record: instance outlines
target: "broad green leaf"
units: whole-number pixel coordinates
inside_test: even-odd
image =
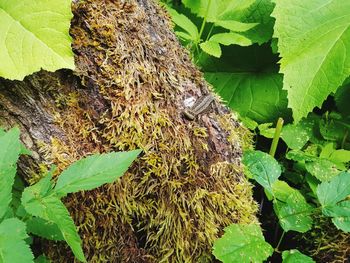
[[[259,132],[259,134],[267,138],[273,139],[272,138],[274,137],[275,131],[276,129],[274,127],[270,127],[274,124],[272,123],[263,123],[258,126]]]
[[[297,190],[291,187],[286,183],[282,181],[276,181],[273,185],[273,191],[275,199],[273,203],[275,211],[278,217],[281,226],[285,232],[292,230],[297,231],[303,233],[311,229],[312,225],[312,219],[310,215],[313,210],[312,206],[308,204],[302,194]]]
[[[273,190],[271,191],[275,194],[274,195],[278,196],[278,199],[284,201],[282,200],[287,200],[289,196],[293,194],[294,193],[294,189],[291,187],[285,182],[280,180],[277,180],[273,183],[272,188]]]
[[[15,176],[15,180],[13,185],[12,194],[12,200],[10,204],[10,207],[14,210],[12,211],[17,211],[17,210],[21,203],[21,199],[22,193],[25,187],[23,180],[22,180],[18,174]]]
[[[283,262],[281,263],[313,263],[315,262],[312,258],[307,256],[303,254],[297,250],[295,249],[294,249],[287,251],[283,251],[282,256]]]
[[[254,130],[259,126],[258,123],[248,117],[242,117],[240,116],[239,118],[241,122],[242,122],[244,126],[251,130]]]
[[[255,0],[204,0],[197,1],[189,0],[183,0],[182,3],[187,7],[191,9],[191,11],[201,17],[206,18],[206,21],[214,23],[217,21],[226,19],[227,20],[237,17],[239,13],[246,9],[253,4]]]
[[[349,120],[343,119],[339,119],[338,117],[340,116],[329,115],[325,117],[327,118],[322,119],[319,123],[319,130],[323,138],[329,141],[336,141],[340,143],[347,137],[347,135],[350,131],[350,124]]]
[[[21,80],[27,75],[40,70],[42,68],[49,71],[53,71],[62,68],[74,69],[74,62],[73,53],[71,49],[71,39],[69,32],[70,22],[72,18],[71,7],[71,0],[60,0],[56,1],[42,0],[0,0],[0,76],[5,78]]]
[[[349,233],[350,231],[350,216],[344,217],[339,216],[337,217],[333,217],[332,220],[333,224],[339,229],[345,232]]]
[[[192,37],[187,33],[179,31],[175,31],[175,33],[177,36],[178,37],[183,40],[190,42],[192,41]]]
[[[29,237],[26,232],[26,227],[25,223],[16,218],[9,218],[11,219],[6,219],[0,223],[0,263],[29,263],[33,262],[34,257],[29,247],[24,240]]]
[[[222,52],[221,49],[220,44],[216,42],[210,41],[206,41],[202,43],[201,42],[200,46],[203,51],[210,55],[218,58],[221,57]]]
[[[244,32],[249,30],[253,28],[259,24],[257,23],[244,23],[232,20],[219,20],[215,22],[215,25],[220,26],[224,28],[228,29],[234,32]]]
[[[286,125],[283,127],[281,137],[288,147],[294,150],[299,150],[305,146],[305,145],[309,140],[313,134],[313,130],[314,122],[308,119],[304,119],[299,122],[300,123],[294,124],[290,124]]]
[[[277,161],[273,157],[266,153],[259,151],[246,151],[243,156],[243,163],[248,169],[254,180],[255,180],[269,192],[272,192],[272,185],[278,178],[281,174],[281,168]]]
[[[26,187],[22,195],[21,202],[27,212],[29,212],[26,206],[31,203],[30,210],[32,215],[36,215],[41,213],[45,208],[46,210],[46,205],[42,202],[37,200],[41,200],[45,197],[50,193],[51,193],[52,187],[52,183],[51,181],[52,175],[50,174],[43,178],[37,183],[29,187]],[[30,202],[35,201],[32,203]]]
[[[282,77],[280,74],[272,73],[246,73],[242,72],[238,73],[222,72],[216,73],[205,73],[205,77],[208,82],[212,84],[215,90],[226,102],[229,107],[240,114],[243,117],[248,117],[253,120],[262,123],[270,122],[280,115],[285,110],[287,103],[286,92],[282,90]]]
[[[14,128],[7,132],[3,133],[0,137],[0,190],[0,219],[4,216],[7,210],[12,199],[12,186],[13,186],[17,168],[16,163],[19,157],[20,151],[19,130],[18,128]]]
[[[184,0],[183,3],[192,10],[191,11],[201,17],[207,17],[206,21],[214,23],[218,26],[237,32],[241,32],[245,31],[243,35],[250,39],[252,42],[260,44],[267,42],[271,39],[273,31],[274,20],[270,15],[274,6],[270,0],[246,0],[242,1],[238,0],[211,0],[209,7],[209,0],[194,1],[192,0]],[[245,26],[247,25],[255,26],[246,31],[249,26]],[[244,26],[238,26],[238,22]]]
[[[308,161],[306,162],[315,161],[318,159],[317,156],[312,155],[306,152],[304,152],[300,150],[291,150],[286,154],[286,158],[290,160],[293,160],[299,162],[303,162]]]
[[[222,33],[214,34],[214,35],[210,37],[209,41],[212,42],[216,42],[227,46],[230,45],[236,44],[237,45],[244,46],[248,46],[252,44],[252,42],[247,38],[237,33],[229,32],[231,33]]]
[[[335,98],[336,105],[339,111],[345,116],[349,116],[350,114],[350,109],[349,105],[350,97],[350,83],[347,84],[339,88],[334,96]]]
[[[32,193],[26,189],[23,194],[22,203],[28,213],[32,215],[48,221],[55,223],[61,232],[64,239],[68,244],[71,248],[75,256],[82,262],[86,262],[84,254],[81,247],[82,242],[77,232],[76,228],[72,219],[67,209],[64,205],[59,198],[54,195],[50,195],[43,197],[36,195]]]
[[[336,164],[326,159],[318,158],[314,160],[315,161],[305,163],[306,170],[312,175],[314,176],[321,181],[328,181],[339,174],[340,171],[337,169]]]
[[[185,15],[181,14],[180,14],[175,10],[167,6],[167,9],[170,14],[172,18],[172,21],[179,27],[186,31],[187,35],[190,36],[186,39],[194,42],[199,41],[199,33],[197,28],[195,24],[188,18]]]
[[[342,149],[337,150],[333,151],[329,158],[330,158],[331,161],[336,162],[342,163],[346,163],[350,162],[350,151]]]
[[[320,158],[329,159],[331,155],[335,150],[335,145],[332,141],[331,143],[328,143],[322,147],[322,150],[319,156]]]
[[[317,189],[317,196],[322,206],[322,213],[326,216],[332,217],[332,221],[337,228],[342,230],[346,232],[350,232],[350,200],[346,199],[350,194],[350,173],[346,172],[343,172],[328,182],[324,182],[319,185]]]
[[[332,217],[332,221],[337,228],[345,232],[350,232],[350,200],[344,200],[334,205],[330,205],[323,207],[322,211],[325,216]]]
[[[250,42],[261,44],[270,40],[272,35],[274,21],[270,16],[274,6],[270,0],[210,0],[212,1],[206,0],[197,1],[189,0],[184,0],[183,3],[190,8],[192,12],[203,18],[206,17],[206,21],[230,30],[236,32],[241,32],[246,37],[252,41]]]
[[[35,217],[26,221],[27,227],[27,232],[51,240],[60,241],[64,240],[64,236],[63,238],[61,231],[55,223],[39,218]]]
[[[283,0],[275,0],[276,6],[272,14],[276,19],[274,30],[274,37],[278,38],[278,49],[282,58],[280,62],[280,72],[284,74],[284,89],[288,91],[289,106],[293,111],[293,117],[297,121],[306,116],[315,106],[320,107],[329,94],[336,91],[350,74],[350,24],[350,1],[336,0],[323,1],[313,0],[308,1],[302,0],[287,1]]]
[[[89,156],[74,163],[62,172],[57,181],[54,191],[58,196],[62,197],[69,193],[77,192],[83,190],[90,190],[107,183],[111,183],[124,174],[133,161],[135,160],[141,151],[139,149],[127,152],[114,152],[106,154],[100,154]]]
[[[253,43],[257,43],[260,45],[271,40],[273,32],[274,20],[270,15],[273,11],[274,5],[271,0],[256,0],[253,4],[248,7],[237,12],[230,18],[237,21],[245,23],[253,23],[251,24],[257,23],[258,25],[249,30],[241,33],[245,36],[250,39]]]
[[[324,215],[331,217],[350,217],[350,200],[343,200],[345,201],[338,202],[338,203],[334,205],[326,206],[323,210]]]
[[[21,143],[20,148],[20,154],[26,155],[30,155],[32,154],[31,151],[26,148],[25,145]],[[0,137],[6,133],[1,127],[0,129]]]
[[[75,256],[81,261],[86,262],[84,255],[81,248],[81,241],[79,235],[78,235],[73,221],[69,214],[69,212],[60,200],[52,190],[52,181],[51,183],[52,173],[49,174],[34,185],[26,188],[23,192],[21,201],[27,213],[33,216],[38,217],[52,223],[56,224],[63,237],[72,249]],[[54,236],[59,238],[60,236],[57,232]],[[56,228],[53,225],[51,229]],[[32,228],[31,230],[36,230]]]
[[[273,254],[273,249],[264,239],[260,226],[255,224],[245,225],[233,224],[225,228],[225,234],[219,239],[214,242],[213,249],[213,253],[215,257],[225,263],[255,263],[262,262]]]
[[[302,151],[306,152],[304,153],[311,156],[315,156],[315,157],[319,156],[319,146],[316,144],[311,144],[309,145]],[[323,142],[324,144],[324,141],[320,141]]]
[[[226,45],[226,46],[235,44],[237,45],[244,46],[248,46],[252,44],[252,42],[247,38],[239,34],[231,32],[232,33],[219,33],[212,36],[209,40],[204,42],[200,44],[200,47],[207,53],[215,57],[220,57],[221,55],[221,48],[219,44]]]
[[[337,202],[341,201],[350,195],[350,173],[346,172],[342,172],[337,176],[333,178],[328,182],[322,182],[317,188],[317,195],[322,207],[331,206],[335,205]]]

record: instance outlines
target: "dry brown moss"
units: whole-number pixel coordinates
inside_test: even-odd
[[[170,28],[169,20],[163,10],[157,7],[150,1],[101,1],[85,0],[75,6],[71,33],[74,39],[78,81],[75,89],[62,84],[61,94],[56,101],[60,109],[56,115],[56,121],[66,133],[68,141],[53,140],[49,148],[45,148],[52,161],[62,169],[72,162],[90,153],[141,148],[145,153],[119,182],[96,190],[69,196],[66,203],[78,227],[89,262],[208,262],[212,260],[211,251],[212,242],[222,233],[222,228],[234,222],[247,223],[255,221],[256,205],[252,198],[251,186],[243,176],[240,160],[243,147],[250,139],[246,130],[240,126],[227,110],[216,101],[209,112],[190,122],[182,116],[184,98],[191,96],[197,97],[210,91],[200,72],[193,66],[185,50],[181,48]],[[58,246],[50,244],[49,251],[50,257],[58,262],[68,262],[67,251]]]

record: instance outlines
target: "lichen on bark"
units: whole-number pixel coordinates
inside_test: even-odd
[[[77,68],[75,72],[62,71],[58,73],[40,73],[28,78],[27,83],[37,78],[43,81],[48,76],[56,80],[36,85],[41,92],[45,92],[44,86],[49,84],[52,98],[50,102],[50,114],[56,133],[52,132],[50,138],[33,139],[41,155],[40,162],[47,164],[55,163],[61,170],[74,161],[91,153],[128,150],[139,148],[143,149],[143,154],[119,181],[92,191],[69,195],[65,202],[78,227],[83,242],[84,250],[89,262],[212,262],[211,247],[215,239],[221,235],[224,227],[232,223],[255,223],[257,206],[252,197],[251,186],[243,174],[241,161],[242,145],[249,145],[249,132],[239,124],[235,118],[217,97],[208,112],[201,114],[193,121],[187,120],[182,114],[185,99],[191,97],[197,98],[212,91],[200,72],[192,63],[188,52],[182,48],[172,31],[170,21],[165,11],[149,0],[109,1],[84,0],[73,5],[74,18],[72,22],[71,32]],[[45,251],[54,262],[69,262],[74,259],[63,245],[50,242]]]

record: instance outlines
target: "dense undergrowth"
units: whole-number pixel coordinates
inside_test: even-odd
[[[269,258],[274,262],[313,262],[311,256],[321,262],[345,262],[350,256],[348,248],[350,241],[346,233],[350,231],[349,203],[350,121],[348,100],[350,92],[349,77],[350,58],[347,54],[350,49],[350,20],[349,3],[333,0],[323,6],[322,1],[236,1],[185,0],[167,2],[166,6],[173,20],[178,37],[191,53],[193,60],[202,70],[207,80],[232,110],[238,112],[241,121],[255,133],[255,150],[246,151],[243,160],[249,177],[257,183],[255,195],[260,204],[260,218],[266,238],[274,247],[267,245],[260,229],[254,226],[231,225],[226,230],[225,235],[214,244],[213,252],[216,257],[224,262],[259,262]],[[333,236],[338,236],[339,242],[334,240]]]
[[[350,2],[338,0],[325,1],[317,0],[302,1],[262,0],[185,0],[181,1],[163,1],[173,20],[176,33],[183,45],[187,47],[193,60],[203,72],[206,79],[246,126],[255,134],[255,148],[245,151],[243,159],[247,176],[256,183],[255,196],[260,205],[259,215],[262,228],[258,225],[233,224],[227,227],[223,236],[214,243],[213,252],[216,258],[224,262],[261,262],[268,259],[274,262],[344,262],[349,259],[350,233],[350,134],[350,55]],[[0,131],[0,187],[0,262],[33,262],[33,256],[28,248],[32,241],[26,232],[56,240],[66,240],[79,260],[86,261],[80,246],[81,241],[73,223],[60,199],[68,193],[90,189],[113,180],[124,172],[138,152],[131,153],[124,164],[116,163],[110,164],[107,159],[120,156],[116,154],[89,157],[71,166],[61,174],[56,184],[51,179],[54,169],[36,184],[26,188],[16,175],[16,163],[20,154],[29,154],[19,142],[19,131],[14,129],[7,132]],[[74,69],[73,54],[70,47],[69,24],[72,17],[69,1],[61,0],[49,5],[44,1],[32,6],[31,15],[25,16],[30,0],[0,3],[0,37],[21,35],[24,39],[21,46],[15,44],[17,38],[8,38],[6,44],[2,43],[0,77],[22,80],[25,76],[41,69],[52,71],[62,68]],[[46,32],[40,25],[47,20],[54,21]],[[85,169],[91,169],[90,178],[78,177]],[[73,170],[76,177],[66,177]],[[45,258],[39,257],[36,262],[44,262]],[[118,168],[119,173],[109,172]],[[8,48],[15,45],[19,50]],[[95,175],[104,177],[96,180]],[[101,167],[108,169],[101,173]]]

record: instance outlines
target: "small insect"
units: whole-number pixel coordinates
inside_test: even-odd
[[[197,100],[192,107],[184,110],[183,113],[185,117],[189,120],[193,120],[197,117],[196,116],[207,110],[214,99],[214,97],[212,94],[208,94],[203,96],[198,99]]]

